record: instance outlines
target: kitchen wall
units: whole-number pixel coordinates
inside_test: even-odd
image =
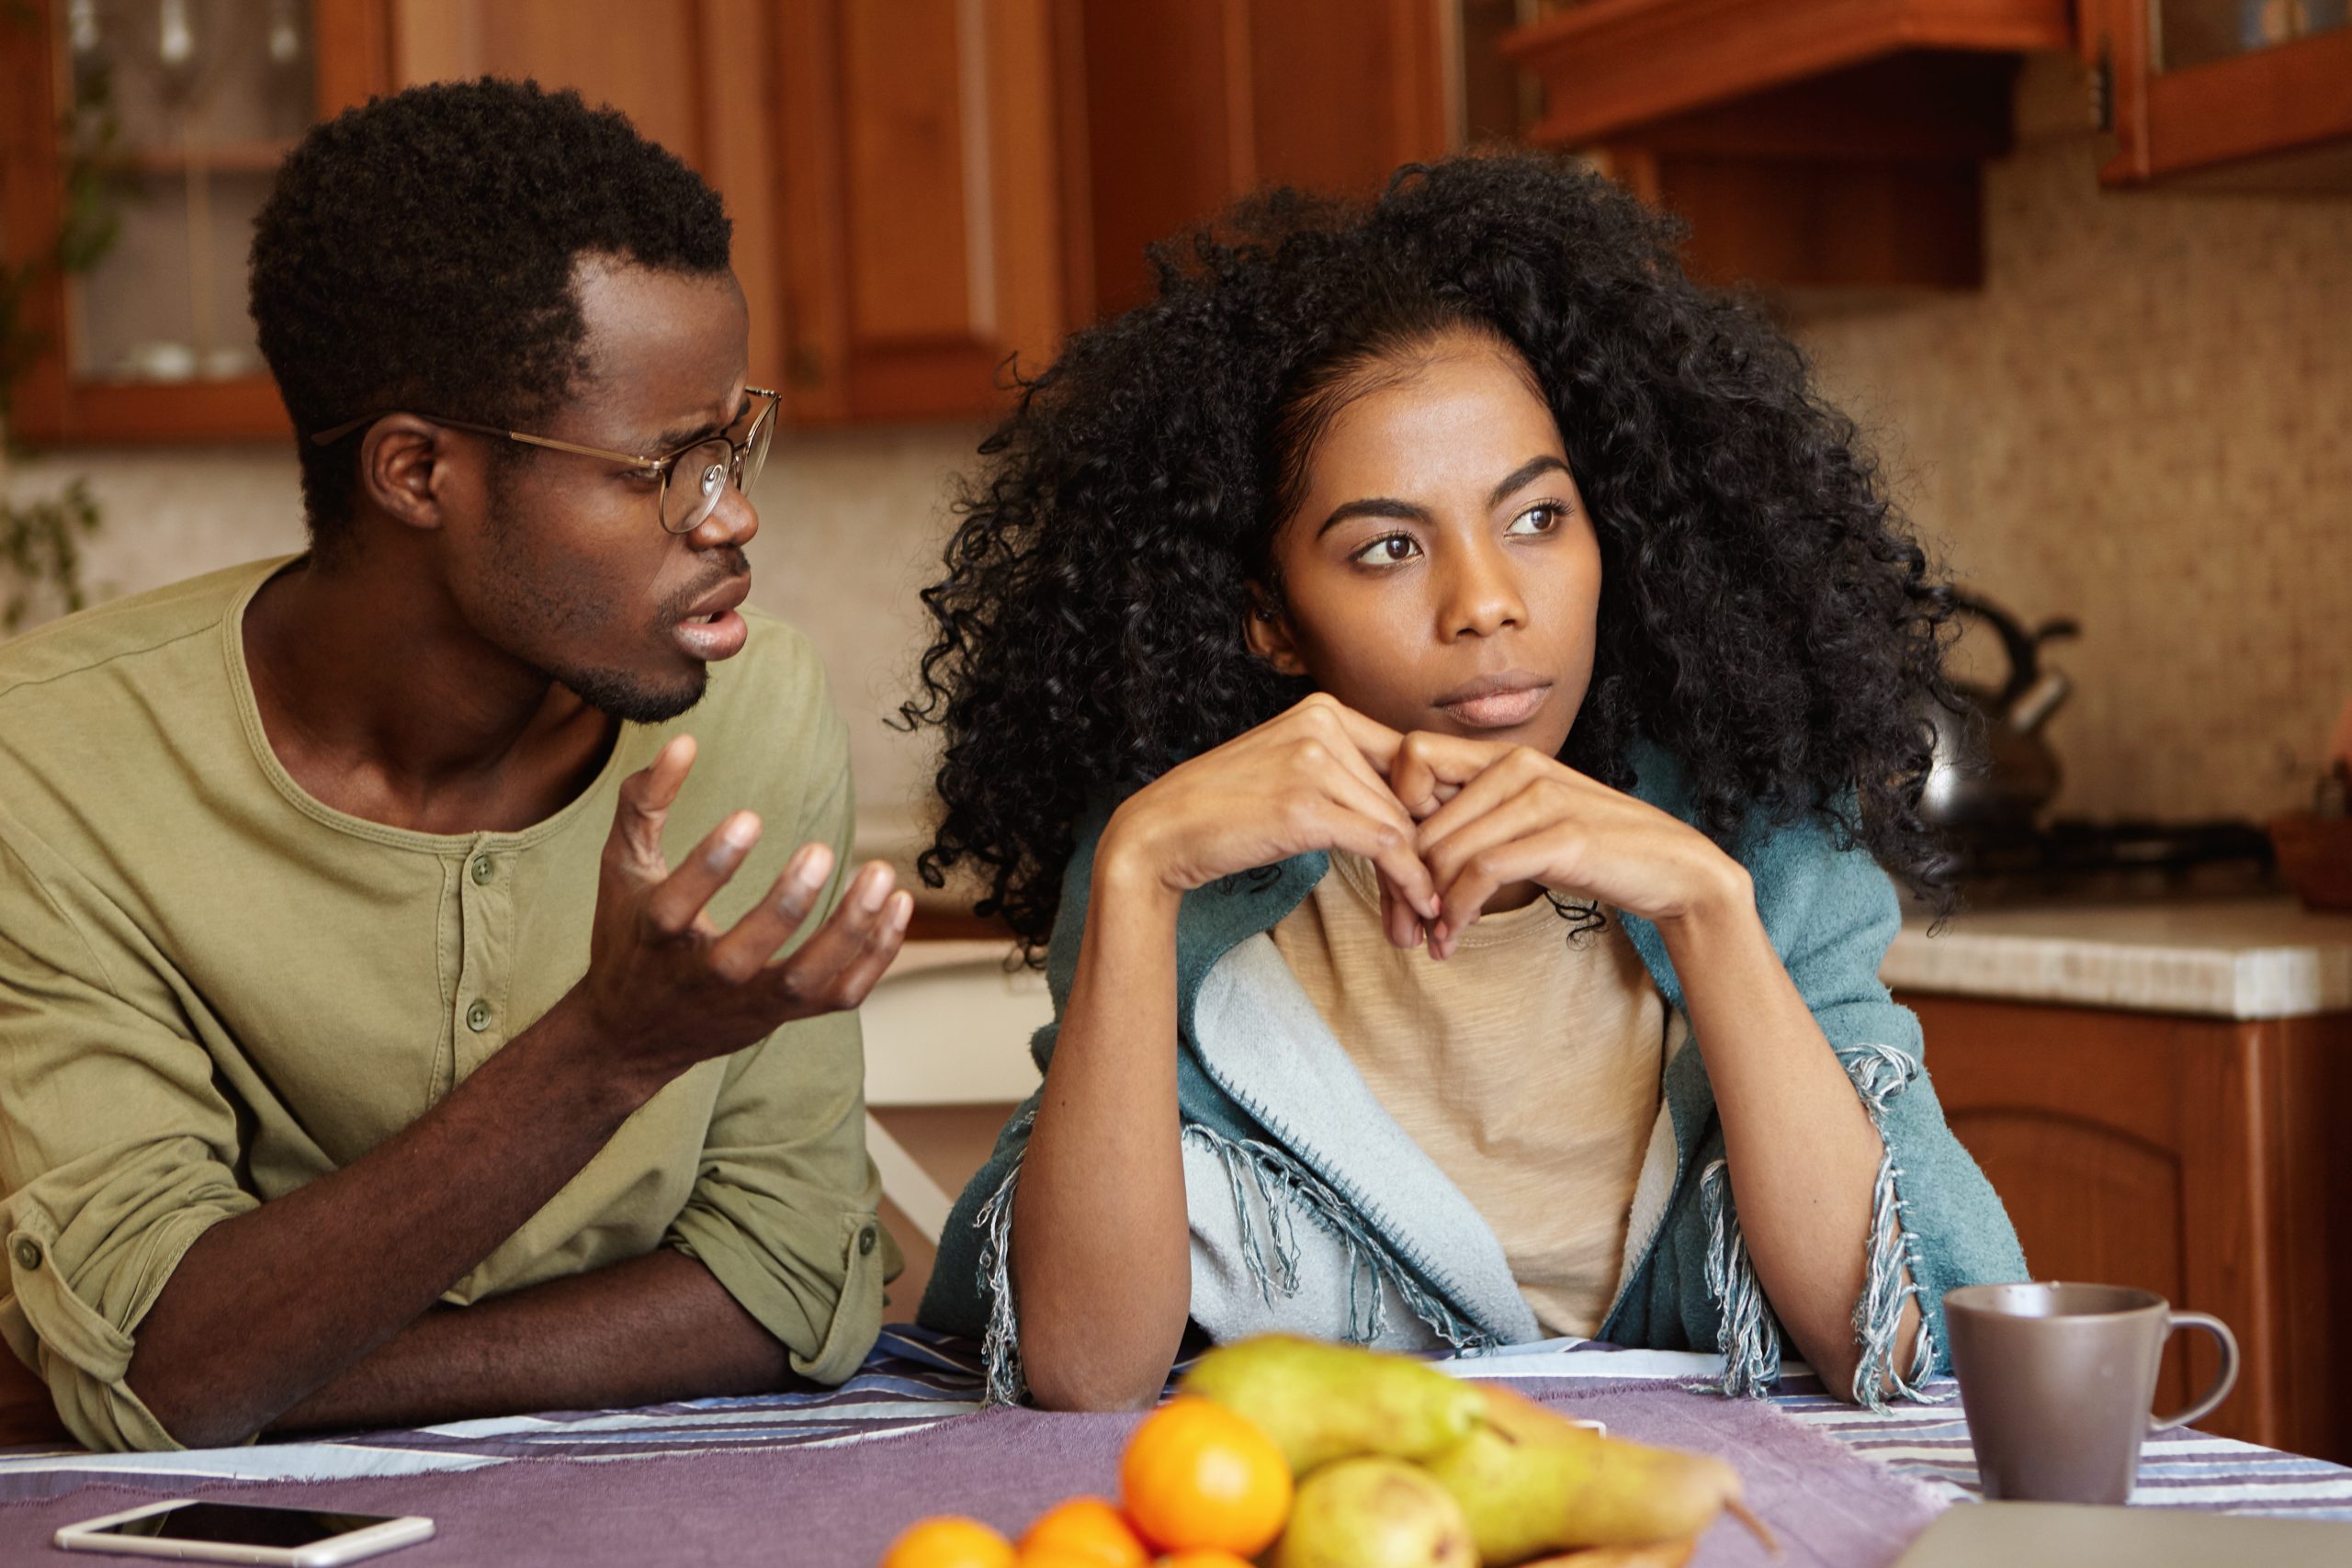
[[[904,698],[923,632],[916,592],[933,576],[946,525],[947,480],[971,455],[985,430],[961,424],[781,434],[755,494],[763,526],[752,545],[755,604],[798,625],[824,656],[851,731],[851,753],[867,835],[879,842],[911,834],[926,773],[927,742],[890,729],[883,722]],[[8,493],[21,499],[53,491],[76,476],[86,477],[105,511],[105,524],[87,547],[86,581],[102,597],[133,593],[223,566],[303,547],[297,472],[291,451],[272,447],[81,450],[16,462],[6,475]]]
[[[2057,810],[2091,817],[2261,815],[2307,803],[2329,728],[2352,682],[2352,199],[2104,191],[2095,182],[2098,140],[2083,129],[2084,91],[2071,61],[2034,60],[2020,88],[2018,150],[1986,171],[1987,285],[1980,294],[1799,318],[1798,336],[1816,358],[1826,390],[1870,425],[1913,517],[1958,579],[2031,621],[2067,614],[2082,622],[2082,638],[2050,653],[2079,688],[2046,731],[2066,771]]]
[[[2020,93],[2020,149],[1987,174],[1988,283],[1979,295],[1809,307],[1796,321],[1828,391],[1869,425],[1903,498],[1938,558],[1963,581],[2030,619],[2074,615],[2085,634],[2051,656],[2079,685],[2048,731],[2067,769],[2060,810],[2095,816],[2260,815],[2301,802],[2332,718],[2352,682],[2352,201],[2101,191],[2071,62],[2034,61]],[[755,602],[805,627],[826,658],[851,728],[861,795],[877,838],[905,835],[924,773],[924,743],[887,729],[922,636],[915,591],[933,572],[947,477],[968,462],[981,428],[964,424],[786,434],[761,486]],[[109,592],[131,592],[300,543],[292,457],[272,450],[82,451],[17,465],[6,482],[24,494],[87,472],[109,516],[90,551],[91,580]]]

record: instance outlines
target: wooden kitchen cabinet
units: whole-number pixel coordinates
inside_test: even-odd
[[[2341,1127],[2352,1101],[2352,1012],[2244,1021],[1915,993],[1899,998],[1920,1015],[1933,1079],[1950,1124],[2004,1198],[2034,1277],[2137,1285],[2230,1323],[2245,1356],[2237,1389],[2202,1427],[2254,1442],[2352,1461],[2352,1145]],[[2201,1336],[2181,1335],[2168,1352],[2155,1404],[2177,1409],[2211,1376],[2217,1354]]]
[[[247,227],[282,153],[311,121],[364,99],[390,84],[385,0],[275,0],[237,5],[186,4],[168,10],[153,0],[102,0],[83,13],[83,36],[69,37],[67,0],[12,0],[0,17],[0,244],[12,266],[44,257],[55,243],[67,177],[59,124],[74,102],[77,73],[108,71],[123,135],[121,238],[90,276],[67,279],[41,272],[26,300],[26,323],[45,346],[16,387],[15,433],[35,442],[150,443],[283,436],[289,429],[273,383],[260,366],[244,305]]]
[[[1079,197],[1076,293],[1082,316],[1112,313],[1143,301],[1150,289],[1146,247],[1213,217],[1233,198],[1269,186],[1288,185],[1361,197],[1375,194],[1398,164],[1442,155],[1456,143],[1453,23],[1438,0],[1061,0],[1078,42],[1083,136],[1072,139]]]
[[[787,415],[804,423],[967,415],[1000,411],[1007,400],[1007,362],[1033,374],[1051,358],[1072,319],[1069,290],[1067,70],[1071,44],[1065,16],[1048,0],[797,0],[776,10],[776,147],[788,347],[784,373]]]
[[[2352,190],[2352,29],[2343,0],[2279,0],[2256,7],[2233,0],[2082,0],[2082,51],[2097,83],[2094,108],[2115,137],[2115,152],[2099,172],[2103,184],[2129,186],[2158,182],[2259,190]]]
[[[1703,280],[1781,288],[1967,288],[1982,285],[1981,167],[2010,147],[2013,77],[2026,52],[2069,51],[2075,38],[2072,0],[1588,0],[1507,37],[1506,52],[1544,83],[1547,108],[1528,134],[1542,144],[1601,152],[1606,165],[1639,195],[1685,218],[1690,228],[1687,264]]]

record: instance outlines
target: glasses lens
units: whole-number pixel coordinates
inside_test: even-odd
[[[732,459],[732,447],[723,439],[700,444],[680,456],[672,468],[663,499],[663,527],[677,535],[690,532],[713,513],[727,484]]]
[[[743,462],[740,484],[748,494],[759,477],[770,446],[776,423],[775,403],[771,402],[761,413],[749,437],[749,445]]]

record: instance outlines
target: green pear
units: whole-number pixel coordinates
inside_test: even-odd
[[[1476,1388],[1415,1359],[1284,1335],[1266,1335],[1212,1349],[1184,1376],[1182,1391],[1209,1398],[1252,1419],[1276,1441],[1295,1475],[1303,1476],[1322,1464],[1363,1454],[1421,1459],[1458,1443],[1478,1425],[1485,1404]]]
[[[1697,1535],[1727,1506],[1736,1506],[1741,1489],[1737,1472],[1720,1460],[1599,1436],[1506,1389],[1480,1384],[1487,1404],[1486,1423],[1464,1441],[1426,1461],[1426,1472],[1457,1500],[1469,1522],[1481,1562],[1492,1568],[1572,1548],[1634,1545]]]
[[[1463,1511],[1453,1496],[1410,1462],[1390,1457],[1362,1457],[1337,1461],[1316,1471],[1298,1485],[1288,1523],[1269,1561],[1273,1568],[1477,1568],[1479,1561]]]

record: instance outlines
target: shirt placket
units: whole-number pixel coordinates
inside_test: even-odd
[[[471,840],[458,878],[460,915],[459,966],[453,999],[458,1076],[461,1080],[510,1038],[514,1027],[509,1014],[514,919],[515,849],[494,835],[480,834]]]

